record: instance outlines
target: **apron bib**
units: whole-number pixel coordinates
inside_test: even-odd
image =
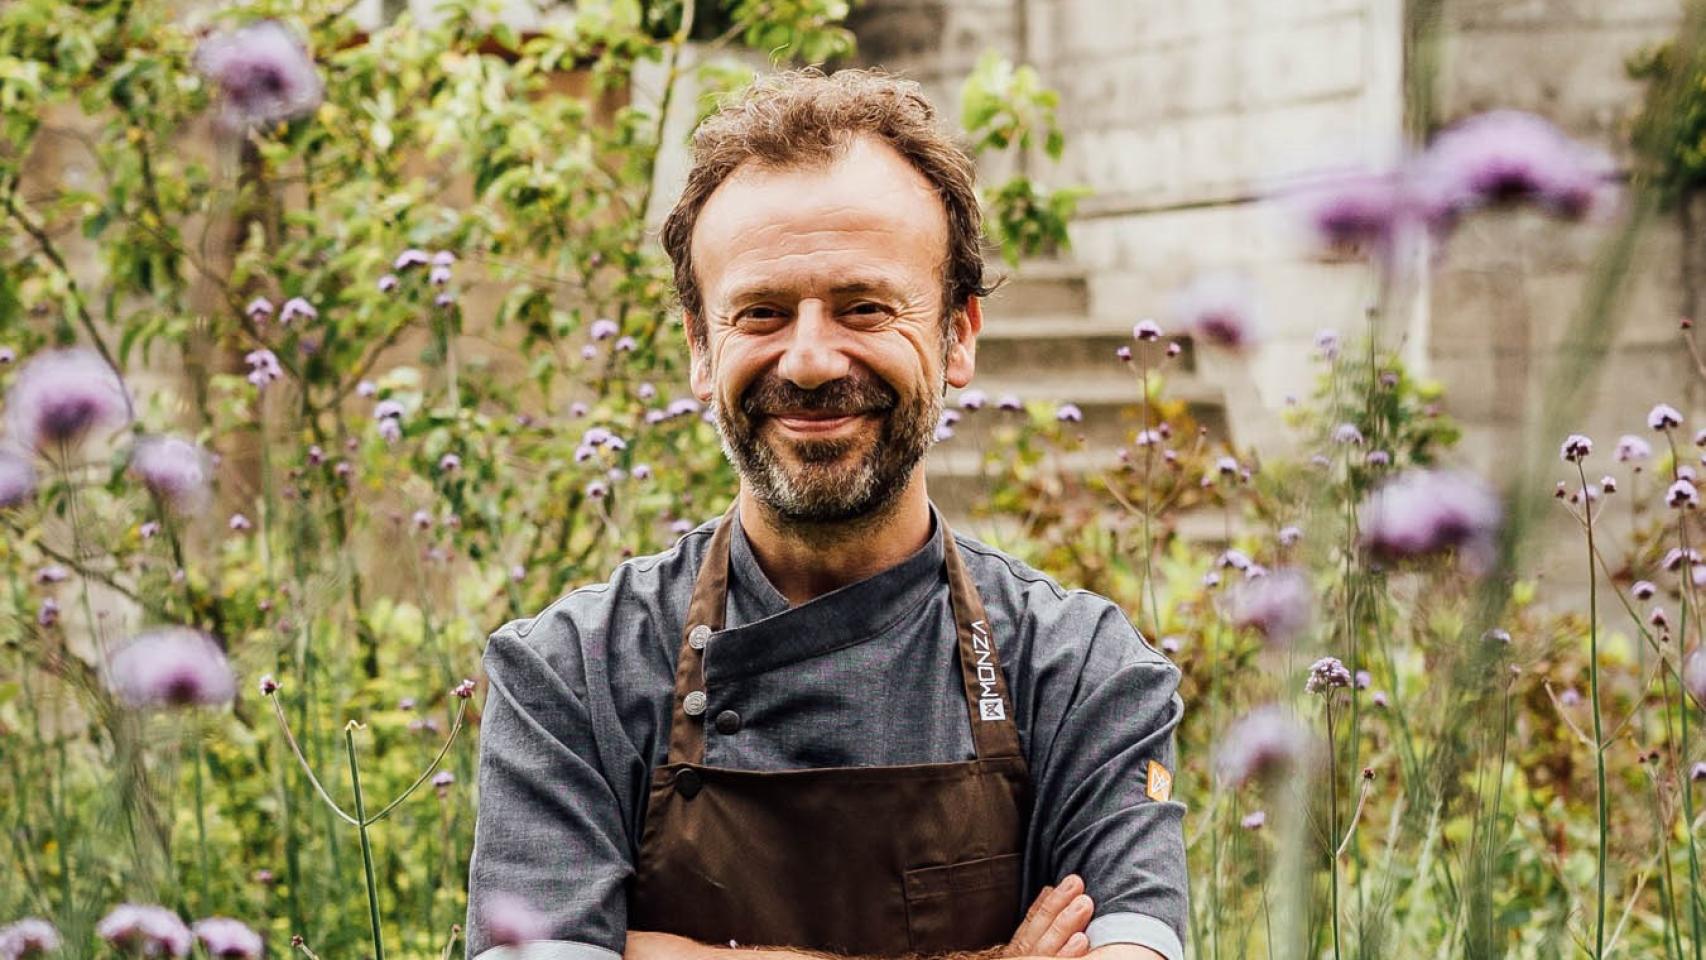
[[[977,757],[961,762],[758,771],[704,766],[705,698],[701,648],[724,621],[732,522],[737,522],[732,508],[716,529],[697,576],[679,656],[667,763],[653,770],[638,863],[629,893],[629,928],[677,934],[714,945],[774,946],[873,956],[983,949],[1004,944],[1014,935],[1022,915],[1021,854],[1032,799],[1030,782],[995,645],[979,598],[950,531],[943,529],[944,553],[957,636],[958,659]]]

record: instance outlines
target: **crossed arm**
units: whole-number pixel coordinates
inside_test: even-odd
[[[913,955],[903,960],[1067,960],[1086,957],[1092,960],[1166,960],[1161,954],[1147,947],[1129,943],[1109,943],[1091,951],[1084,931],[1093,915],[1093,904],[1087,895],[1079,896],[1083,882],[1075,874],[1065,879],[1059,887],[1047,886],[1032,904],[1010,943],[977,951],[961,951],[928,955]],[[623,960],[872,960],[876,958],[847,958],[836,954],[791,948],[732,948],[703,944],[683,936],[649,931],[629,931]]]

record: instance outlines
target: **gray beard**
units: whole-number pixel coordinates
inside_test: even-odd
[[[889,409],[869,450],[854,463],[845,464],[848,454],[866,440],[862,437],[796,441],[790,445],[800,464],[792,466],[742,413],[731,414],[715,399],[710,406],[725,456],[736,468],[747,488],[782,524],[808,534],[816,528],[831,540],[876,523],[893,510],[916,466],[929,451],[945,405],[940,391],[926,390],[917,402]]]

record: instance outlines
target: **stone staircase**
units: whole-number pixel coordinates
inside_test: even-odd
[[[929,456],[928,479],[931,495],[954,525],[965,525],[971,507],[991,484],[1000,480],[997,467],[984,467],[983,458],[1004,415],[994,410],[995,400],[1007,392],[1049,409],[1064,403],[1076,404],[1084,415],[1078,431],[1086,438],[1084,447],[1061,457],[1062,469],[1088,474],[1116,466],[1119,447],[1129,445],[1141,425],[1138,378],[1131,368],[1115,357],[1118,347],[1133,344],[1131,330],[1142,314],[1127,315],[1093,307],[1085,271],[1073,264],[1055,261],[1024,262],[1004,285],[984,301],[984,328],[978,340],[976,377],[970,387],[987,393],[989,408],[960,420],[953,437],[935,446]],[[1226,412],[1220,389],[1197,375],[1193,348],[1188,339],[1180,339],[1185,351],[1167,365],[1164,396],[1187,403],[1190,414],[1215,437],[1227,436]],[[957,409],[960,390],[948,396],[949,408]]]

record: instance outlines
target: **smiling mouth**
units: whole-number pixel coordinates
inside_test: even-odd
[[[803,434],[817,434],[832,433],[853,423],[867,419],[870,413],[855,413],[845,414],[822,411],[798,411],[792,412],[771,414],[770,417],[783,427],[791,432]]]

